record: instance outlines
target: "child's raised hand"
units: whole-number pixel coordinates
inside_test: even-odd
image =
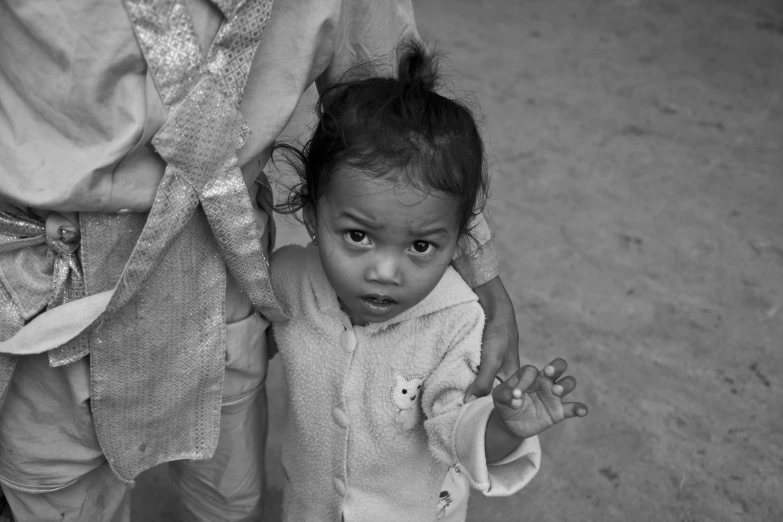
[[[584,404],[576,402],[563,402],[563,398],[576,388],[576,380],[571,376],[561,377],[567,368],[567,364],[563,359],[559,358],[554,360],[540,372],[533,366],[528,365],[521,368],[505,382],[495,388],[492,393],[496,412],[507,433],[519,438],[526,438],[540,433],[550,427],[568,418],[585,416],[588,410]]]

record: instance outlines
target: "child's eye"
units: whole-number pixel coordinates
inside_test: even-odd
[[[429,252],[433,246],[431,243],[424,241],[415,241],[412,246],[414,251],[419,254],[423,254]]]
[[[370,240],[366,233],[358,230],[352,230],[345,234],[346,238],[352,243],[362,245],[370,245]]]

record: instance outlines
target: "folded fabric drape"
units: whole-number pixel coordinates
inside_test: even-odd
[[[29,214],[13,214],[0,210],[0,255],[45,244],[53,259],[50,264],[45,264],[45,270],[31,270],[22,256],[5,256],[0,263],[0,268],[6,285],[15,299],[21,315],[39,312],[44,309],[49,310],[84,297],[84,279],[76,252],[80,246],[78,233],[65,229],[59,230],[59,237],[52,237],[46,234],[46,223],[36,216]],[[51,366],[61,366],[79,359],[89,353],[89,345],[86,338],[75,338],[81,330],[74,332],[74,336],[53,335],[48,331],[42,330],[37,332],[39,337],[46,337],[49,341],[42,343],[20,338],[10,342],[0,342],[0,353],[19,355],[48,351]],[[36,284],[30,285],[29,278],[40,279]],[[66,312],[66,323],[73,324]],[[49,348],[54,342],[58,343],[54,349]],[[62,310],[58,315],[64,315]]]

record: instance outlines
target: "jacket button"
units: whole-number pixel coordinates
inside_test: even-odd
[[[345,496],[347,492],[347,489],[345,484],[340,478],[336,477],[334,477],[332,481],[333,483],[334,488],[340,496]]]
[[[340,343],[343,350],[348,353],[352,353],[355,349],[356,345],[356,338],[354,332],[349,330],[344,330],[340,335]]]
[[[339,408],[335,407],[332,411],[332,417],[335,423],[339,426],[343,428],[347,427],[349,422],[347,416],[343,410]]]

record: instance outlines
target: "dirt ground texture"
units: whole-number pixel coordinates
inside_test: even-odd
[[[783,4],[775,0],[525,0],[423,0],[415,2],[420,33],[449,53],[455,93],[471,92],[483,108],[493,179],[490,210],[496,226],[502,277],[516,306],[523,361],[541,366],[558,355],[567,360],[580,385],[573,395],[590,406],[588,418],[566,422],[542,435],[542,471],[526,489],[511,498],[488,499],[472,495],[470,521],[783,521],[783,86]],[[282,410],[279,360],[270,369],[271,428],[269,449],[269,520],[278,521],[281,480],[278,452]],[[171,520],[164,473],[154,469],[141,478],[134,500],[136,521]],[[303,230],[283,224],[281,235],[305,242]]]

